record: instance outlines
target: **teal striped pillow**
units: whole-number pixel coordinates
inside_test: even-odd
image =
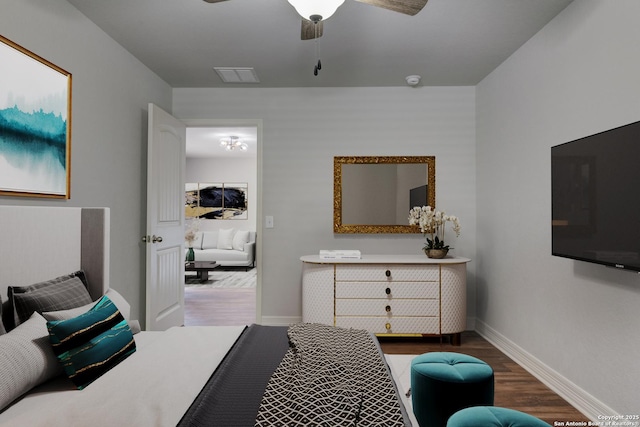
[[[47,322],[49,337],[54,352],[61,363],[67,375],[78,388],[82,389],[122,361],[137,349],[129,326],[115,305],[107,296],[103,296],[89,311],[77,317],[65,320]]]

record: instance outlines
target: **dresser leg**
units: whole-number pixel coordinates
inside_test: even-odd
[[[461,333],[456,333],[451,335],[451,344],[454,346],[460,346],[461,344]]]

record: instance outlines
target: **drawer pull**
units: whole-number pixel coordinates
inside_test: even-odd
[[[387,278],[391,277],[391,273],[390,270],[386,270],[385,273],[386,277],[389,277]]]
[[[391,308],[390,305],[387,305],[385,308],[386,312],[391,312]]]
[[[385,326],[385,327],[387,330],[391,330],[391,325],[390,323],[386,323]]]
[[[391,293],[391,289],[387,287],[385,290],[385,293],[388,295],[392,294]]]

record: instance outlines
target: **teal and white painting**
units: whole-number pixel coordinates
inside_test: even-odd
[[[0,36],[0,109],[0,194],[40,197],[69,198],[70,158],[70,107],[71,75],[63,70],[12,42]]]

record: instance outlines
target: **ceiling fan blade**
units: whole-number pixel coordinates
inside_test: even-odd
[[[356,0],[363,3],[376,6],[390,10],[412,16],[415,15],[423,9],[427,2],[427,0]]]
[[[228,0],[204,0],[205,2],[210,3],[216,3],[226,1]]]
[[[323,33],[323,22],[321,21],[315,24],[311,21],[306,19],[302,19],[301,32],[301,40],[308,40],[316,38],[316,30],[315,26],[317,26],[317,38],[321,37]]]

